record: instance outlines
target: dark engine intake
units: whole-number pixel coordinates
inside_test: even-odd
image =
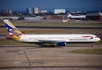
[[[66,46],[66,42],[58,42],[57,45],[60,46]]]

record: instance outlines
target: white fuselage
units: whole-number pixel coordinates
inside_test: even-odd
[[[25,42],[35,42],[48,41],[58,41],[71,42],[96,42],[100,40],[101,39],[96,36],[97,35],[89,34],[23,34],[20,39],[20,41]]]

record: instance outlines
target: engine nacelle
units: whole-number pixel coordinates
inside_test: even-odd
[[[66,46],[66,42],[58,42],[57,45],[60,46]]]

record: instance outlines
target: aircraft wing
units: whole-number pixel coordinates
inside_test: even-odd
[[[66,46],[66,41],[60,40],[39,40],[39,42],[42,42],[48,44],[60,46]]]

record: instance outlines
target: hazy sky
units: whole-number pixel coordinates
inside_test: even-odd
[[[39,7],[41,9],[46,9],[51,11],[52,10],[55,8],[63,8],[67,10],[68,11],[83,10],[83,11],[88,10],[86,11],[90,10],[88,11],[97,10],[102,10],[102,0],[0,0],[0,10],[3,10],[10,9],[14,11],[26,11],[26,7],[27,8]]]

